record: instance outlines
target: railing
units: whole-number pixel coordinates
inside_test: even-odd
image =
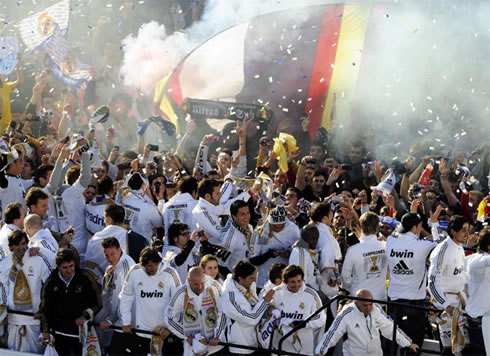
[[[314,317],[331,305],[332,303],[346,299],[353,300],[370,302],[380,304],[405,307],[422,310],[429,312],[442,312],[443,310],[422,306],[403,303],[392,301],[380,300],[364,298],[346,295],[337,295],[316,311],[298,324],[291,330],[280,338],[277,349],[272,348],[272,339],[274,332],[272,335],[268,350],[266,351],[279,355],[304,356],[308,356],[303,354],[290,352],[282,350],[283,342],[296,331],[302,328]],[[255,351],[264,351],[264,348],[229,343],[223,342],[219,342],[218,345]],[[396,345],[397,324],[393,321],[392,348],[392,354],[396,353],[397,343]],[[131,332],[157,336],[160,335],[152,331],[144,330],[133,328]],[[31,316],[35,316],[35,313],[20,311],[8,310],[9,313]],[[423,349],[419,349],[420,352],[432,354],[439,354],[439,352]],[[123,328],[119,326],[112,325],[108,328],[116,330],[121,330]],[[93,323],[94,326],[99,326],[99,323]],[[395,318],[397,312],[395,308]]]
[[[294,328],[284,335],[283,335],[279,341],[278,348],[278,352],[282,352],[282,345],[285,340],[295,332],[300,329],[304,327],[310,320],[328,307],[333,303],[344,299],[372,302],[373,303],[397,306],[401,306],[416,309],[422,310],[430,312],[442,312],[443,310],[421,306],[397,302],[391,301],[371,299],[345,295],[337,295],[316,311],[304,320],[299,323]],[[397,324],[393,322],[392,349],[392,354],[396,354],[396,344]],[[428,353],[433,354],[441,354],[432,350],[419,349],[420,352]]]

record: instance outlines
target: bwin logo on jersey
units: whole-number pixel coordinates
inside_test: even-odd
[[[152,292],[146,292],[142,290],[141,289],[141,294],[140,292],[141,298],[162,298],[163,296],[163,292],[160,292],[156,290]]]
[[[453,274],[453,275],[457,275],[462,273],[464,269],[463,267],[459,268],[455,268]]]
[[[303,314],[301,313],[296,312],[298,311],[292,312],[287,312],[281,311],[281,318],[287,318],[299,320],[297,319],[303,319]]]
[[[409,252],[406,248],[404,251],[399,251],[391,250],[390,255],[390,257],[405,258],[413,258],[414,256],[413,252]]]

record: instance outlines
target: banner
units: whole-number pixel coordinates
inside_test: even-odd
[[[49,55],[49,63],[52,75],[58,80],[62,82],[67,86],[80,88],[85,85],[92,78],[90,66],[79,61],[78,59],[71,49],[70,45],[63,36],[62,32],[56,30],[49,41],[46,45],[46,51]]]
[[[181,108],[184,113],[190,114],[193,119],[219,119],[242,120],[246,114],[257,118],[266,119],[270,118],[271,112],[266,110],[261,105],[242,103],[236,103],[217,101],[186,98],[182,104]]]
[[[7,75],[11,73],[15,67],[18,61],[17,58],[17,54],[19,51],[19,46],[17,38],[12,36],[13,37],[0,37],[0,74]]]
[[[27,47],[31,50],[42,49],[46,43],[54,34],[57,26],[65,37],[68,30],[70,7],[70,0],[63,0],[56,4],[49,7],[22,20],[17,26],[19,30],[22,39]]]

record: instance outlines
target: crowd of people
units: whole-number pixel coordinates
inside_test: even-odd
[[[78,355],[99,349],[104,355],[194,355],[265,354],[278,347],[281,337],[292,332],[280,347],[290,353],[308,355],[332,354],[338,344],[344,355],[365,354],[373,355],[390,354],[399,347],[406,355],[419,353],[425,338],[440,341],[445,354],[483,355],[490,346],[489,314],[490,272],[490,243],[489,146],[475,141],[471,150],[436,154],[428,140],[421,140],[393,160],[377,156],[372,129],[345,143],[332,131],[321,130],[312,138],[308,113],[293,118],[301,129],[288,132],[252,112],[218,130],[205,120],[187,115],[176,129],[152,103],[111,81],[117,64],[97,73],[86,89],[74,90],[56,82],[47,68],[37,67],[32,83],[24,79],[23,59],[19,57],[15,81],[0,78],[1,133],[0,150],[0,344],[9,350],[41,354],[51,346],[61,355]],[[201,15],[203,1],[193,1],[186,13],[173,9],[173,29],[182,30]],[[355,296],[356,301],[329,302],[338,295]],[[104,103],[109,114],[101,121],[97,108]],[[328,307],[304,323],[307,318],[328,303]],[[106,64],[112,63],[108,41]],[[387,306],[369,300],[395,302]],[[392,341],[394,322],[399,329]],[[102,27],[111,23],[102,17]],[[153,116],[143,121],[145,111]],[[433,307],[431,313],[420,307]]]

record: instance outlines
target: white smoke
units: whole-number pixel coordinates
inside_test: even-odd
[[[165,27],[154,22],[142,25],[136,37],[130,35],[123,40],[124,50],[124,58],[121,73],[125,80],[126,85],[137,88],[146,93],[150,92],[158,80],[162,79],[167,73],[176,67],[180,60],[193,49],[210,37],[226,28],[263,14],[289,9],[322,4],[335,3],[335,0],[305,0],[301,1],[293,0],[208,0],[201,20],[196,22],[183,32],[176,32],[169,36],[165,36]],[[226,42],[221,50],[226,51]],[[212,60],[207,57],[202,60]]]

